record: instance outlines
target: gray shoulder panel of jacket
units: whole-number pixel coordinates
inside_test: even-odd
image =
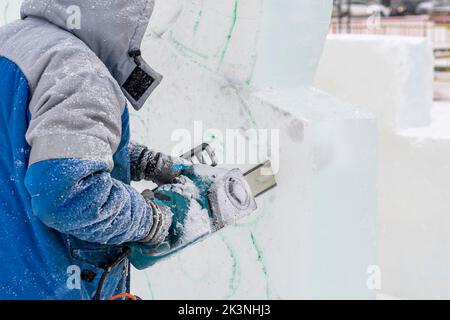
[[[29,18],[20,20],[0,28],[0,54],[17,64],[27,78],[32,94],[29,109],[32,118],[25,138],[32,148],[29,165],[44,160],[70,158],[103,161],[112,169],[113,165],[112,157],[120,142],[121,136],[121,117],[127,102],[119,86],[101,60],[80,40],[73,35],[43,20],[35,18]]]

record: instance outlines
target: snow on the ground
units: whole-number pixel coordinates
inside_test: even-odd
[[[404,300],[402,299],[397,297],[382,293],[378,293],[376,296],[376,300]]]

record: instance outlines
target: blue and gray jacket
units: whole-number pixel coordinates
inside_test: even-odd
[[[152,222],[152,210],[139,193],[129,186],[133,174],[130,169],[130,156],[134,145],[129,143],[129,123],[126,98],[136,110],[140,108],[162,78],[141,58],[139,49],[153,9],[153,0],[23,0],[20,19],[0,29],[0,299],[93,299],[100,282],[103,282],[102,299],[128,290],[129,264],[124,255],[124,244],[143,239],[150,230]],[[110,265],[116,265],[108,274],[104,272]]]

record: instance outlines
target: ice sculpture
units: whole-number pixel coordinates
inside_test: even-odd
[[[202,141],[211,142],[219,152],[225,148],[224,132],[228,129],[237,130],[251,142],[248,132],[253,129],[279,133],[279,138],[269,145],[268,155],[275,157],[279,149],[279,187],[259,199],[259,213],[145,272],[132,271],[132,292],[146,299],[221,298],[374,298],[376,288],[370,285],[371,265],[376,264],[375,231],[376,202],[375,179],[376,155],[376,123],[371,115],[362,113],[311,87],[330,20],[332,0],[157,0],[154,17],[145,39],[143,54],[165,78],[160,88],[156,91],[142,111],[131,115],[134,138],[162,151],[171,152],[177,144],[175,132],[192,133],[192,146]],[[0,0],[0,23],[7,22],[18,16],[18,1]],[[244,168],[249,164],[237,163]]]
[[[450,186],[450,110],[448,101],[433,102],[434,57],[432,43],[425,38],[413,37],[353,35],[329,36],[317,74],[316,83],[318,87],[352,103],[364,110],[377,113],[379,123],[379,166],[378,170],[379,202],[379,262],[383,277],[382,294],[409,299],[450,299],[450,275],[448,271],[450,265],[449,238]]]
[[[245,137],[251,129],[279,130],[279,187],[259,200],[260,213],[175,257],[147,271],[133,273],[133,292],[147,298],[271,298],[373,298],[377,289],[367,285],[371,265],[376,264],[376,238],[375,227],[376,205],[375,175],[376,159],[376,122],[371,115],[362,113],[310,87],[328,29],[331,12],[331,1],[321,0],[175,1],[157,2],[155,18],[150,27],[143,53],[166,78],[150,100],[145,111],[133,115],[135,136],[141,141],[168,152],[173,151],[180,128],[193,137],[192,145],[205,141],[212,143],[219,152],[227,145],[224,132],[228,129],[238,129]],[[270,144],[269,152],[276,153],[278,147]],[[199,125],[203,128],[202,134],[197,133]]]
[[[19,16],[21,1],[7,0],[0,0],[0,26],[19,18]]]

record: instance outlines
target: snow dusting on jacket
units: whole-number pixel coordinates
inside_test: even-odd
[[[117,266],[105,277],[101,298],[106,298],[129,290],[129,264],[127,259],[117,260],[123,252],[124,244],[142,239],[149,231],[152,221],[152,215],[142,196],[130,187],[129,122],[126,97],[135,109],[140,109],[162,78],[141,58],[139,49],[153,9],[154,0],[24,0],[21,11],[22,19],[0,28],[0,142],[2,148],[0,162],[0,299],[93,299],[106,266],[118,260]],[[71,22],[79,17],[79,27]]]

